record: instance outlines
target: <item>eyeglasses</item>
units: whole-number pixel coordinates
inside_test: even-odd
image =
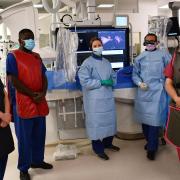
[[[155,41],[151,41],[145,40],[144,44],[146,45],[149,44],[155,45],[157,43]]]

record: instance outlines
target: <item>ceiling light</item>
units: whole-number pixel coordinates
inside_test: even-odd
[[[169,8],[168,4],[161,6],[158,8],[163,9],[169,9]]]
[[[33,6],[36,8],[43,8],[43,4],[34,4]]]
[[[102,4],[98,5],[98,8],[110,8],[114,6],[114,4]]]

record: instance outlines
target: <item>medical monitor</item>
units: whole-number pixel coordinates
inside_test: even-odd
[[[119,28],[128,28],[129,26],[129,16],[127,15],[115,15],[114,20],[114,27]]]
[[[111,26],[112,27],[107,26],[109,27],[77,27],[76,32],[77,30],[79,41],[79,43],[77,51],[77,63],[79,67],[82,64],[84,60],[90,56],[92,52],[89,46],[90,39],[93,37],[98,37],[102,40],[103,46],[103,57],[104,57],[109,60],[111,64],[114,69],[118,69],[129,65],[129,29],[127,28],[115,28]],[[70,30],[74,31],[73,29]]]
[[[79,40],[78,49],[77,51],[90,51],[89,47],[89,43],[91,38],[97,36],[97,32],[90,32],[88,33],[83,31],[79,31],[81,32],[78,32],[78,36]]]
[[[180,29],[178,19],[177,17],[170,17],[167,25],[167,35],[170,36],[179,36],[180,34]]]
[[[105,30],[103,31],[98,31],[98,37],[102,40],[103,44],[104,51],[105,50],[124,50],[126,45],[125,42],[126,44],[125,40],[126,36],[125,35],[125,31],[119,30],[114,31],[110,30],[108,31],[109,30],[105,31]]]

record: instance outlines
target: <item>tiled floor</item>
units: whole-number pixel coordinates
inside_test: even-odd
[[[130,141],[126,141],[115,139],[115,144],[120,146],[121,148],[120,152],[115,152],[107,151],[108,156],[109,154],[110,160],[108,161],[104,161],[99,159],[95,156],[91,150],[90,143],[86,140],[80,140],[77,144],[81,151],[81,153],[76,160],[53,161],[53,153],[56,147],[46,147],[46,153],[45,157],[46,161],[51,162],[54,166],[54,170],[42,170],[38,169],[29,171],[33,180],[180,180],[180,166],[175,149],[169,145],[164,146],[160,146],[158,155],[155,161],[149,161],[146,157],[146,153],[143,147],[145,143],[145,140]],[[16,168],[17,160],[17,152],[15,151],[10,155],[6,173],[5,180],[19,180],[19,173]]]

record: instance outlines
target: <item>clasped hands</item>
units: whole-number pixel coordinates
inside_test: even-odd
[[[175,104],[176,102],[176,107],[180,108],[180,97],[178,96],[174,98]]]
[[[4,113],[0,111],[0,127],[5,128],[11,121],[11,114],[9,113]]]
[[[147,84],[143,82],[139,82],[138,85],[140,89],[145,91],[148,90],[148,85]]]
[[[33,92],[32,97],[33,101],[36,103],[40,103],[42,101],[46,94],[43,92]]]

